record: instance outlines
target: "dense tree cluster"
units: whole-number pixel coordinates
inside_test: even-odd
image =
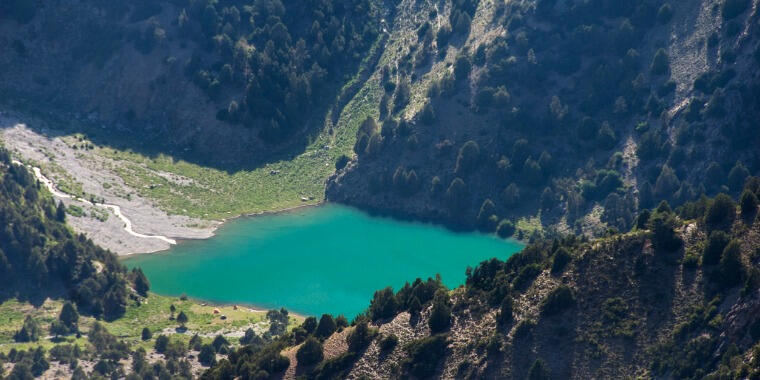
[[[0,297],[19,296],[35,293],[31,290],[54,296],[63,296],[71,299],[79,309],[97,316],[112,318],[119,316],[125,311],[130,285],[126,271],[114,254],[98,247],[83,235],[73,234],[65,224],[65,212],[61,211],[63,206],[55,201],[41,189],[37,181],[23,166],[11,164],[4,149],[0,147],[3,159],[0,163],[0,227],[0,282]],[[76,327],[72,320],[70,306],[66,308],[68,315],[56,329],[59,334]],[[140,289],[147,292],[147,283]]]
[[[226,102],[217,114],[217,118],[233,123],[259,128],[262,137],[271,140],[282,140],[305,122],[308,113],[302,111],[328,98],[322,92],[335,89],[333,84],[356,66],[375,39],[378,31],[372,3],[366,0],[355,2],[324,0],[295,1],[267,0],[253,2],[240,0],[187,1],[177,19],[184,37],[215,53],[211,56],[198,54],[186,63],[185,72],[213,101]]]

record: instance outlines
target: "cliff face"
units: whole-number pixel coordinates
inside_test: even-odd
[[[360,132],[355,159],[328,182],[328,199],[398,216],[439,221],[451,226],[493,231],[501,220],[515,222],[521,218],[538,216],[542,224],[564,231],[599,235],[607,227],[628,229],[638,208],[654,206],[653,199],[666,199],[675,205],[723,190],[738,194],[743,180],[725,181],[731,171],[755,173],[760,169],[757,150],[750,148],[760,142],[756,131],[759,53],[757,2],[643,2],[618,5],[607,2],[528,2],[503,4],[497,1],[480,1],[460,28],[457,6],[448,3],[437,7],[401,2],[392,30],[403,30],[404,20],[411,19],[424,23],[389,63],[377,75],[387,90],[373,131]],[[474,141],[477,150],[464,147]]]

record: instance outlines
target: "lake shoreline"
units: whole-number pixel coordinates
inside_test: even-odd
[[[257,214],[249,218],[232,218],[240,221],[216,233],[217,238],[181,243],[166,255],[132,255],[121,261],[129,268],[140,267],[151,282],[151,289],[159,294],[186,295],[194,298],[224,304],[250,304],[257,308],[285,307],[307,315],[317,315],[322,313],[341,314],[351,317],[365,310],[374,292],[389,285],[397,289],[417,278],[425,279],[440,274],[448,287],[455,288],[465,282],[465,268],[493,258],[504,260],[524,247],[513,239],[501,239],[491,234],[456,232],[436,224],[401,221],[394,218],[373,216],[354,207],[326,202],[315,207],[290,209],[267,215]]]
[[[186,238],[174,237],[176,244],[170,246],[160,250],[147,252],[138,252],[118,255],[119,260],[133,258],[137,256],[167,253],[166,252],[176,246],[187,242],[208,240],[215,237],[218,230],[231,222],[234,222],[241,219],[275,215],[287,213],[304,209],[321,207],[328,203],[327,201],[321,201],[315,204],[305,204],[286,208],[278,210],[271,210],[252,213],[248,213],[212,221],[216,224],[210,229],[210,235],[205,237],[191,238]]]

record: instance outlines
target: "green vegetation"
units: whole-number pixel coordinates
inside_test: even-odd
[[[0,146],[0,221],[0,225],[17,227],[4,229],[0,235],[0,301],[14,296],[19,290],[24,297],[35,292],[42,295],[56,296],[62,291],[74,301],[80,309],[96,316],[101,316],[111,319],[119,317],[124,313],[128,299],[126,270],[117,260],[115,255],[96,246],[84,236],[73,234],[64,223],[65,213],[61,204],[57,204],[48,194],[39,189],[33,176],[25,167],[10,163],[4,148]]]

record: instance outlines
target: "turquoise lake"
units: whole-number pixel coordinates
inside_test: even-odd
[[[300,314],[319,315],[323,313],[344,314],[350,319],[367,308],[375,290],[390,286],[396,289],[418,277],[425,279],[440,274],[444,283],[451,288],[464,284],[466,267],[494,257],[504,260],[524,246],[519,242],[476,233],[455,233],[438,226],[374,217],[352,208],[329,204],[323,206],[276,214],[237,219],[223,225],[212,239],[183,242],[165,252],[135,256],[124,260],[126,267],[140,267],[148,277],[153,292],[168,295],[186,294],[191,297],[214,302],[248,304],[266,308],[284,308]]]

